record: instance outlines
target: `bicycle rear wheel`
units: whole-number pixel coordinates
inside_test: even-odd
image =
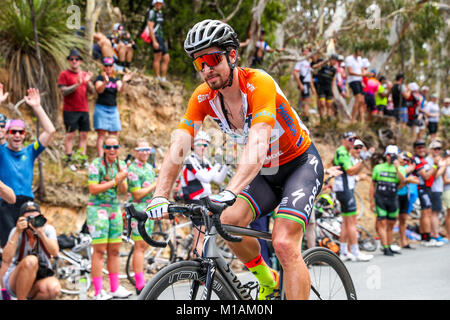
[[[329,249],[317,247],[306,250],[303,254],[303,258],[309,270],[311,281],[311,287],[310,300],[356,300],[356,292],[349,272],[340,258]]]
[[[205,283],[207,274],[201,267],[199,261],[181,261],[168,266],[155,275],[145,286],[138,298],[140,300],[201,300],[205,287]],[[220,274],[216,271],[212,285],[213,291],[211,296],[211,300],[235,300],[235,297],[228,285]]]
[[[61,288],[61,292],[65,294],[72,295],[76,295],[80,294],[80,273],[79,266],[73,264],[67,260],[62,257],[57,257],[54,263],[54,267],[55,275],[59,281]],[[91,277],[87,272],[85,276],[86,280],[86,291],[88,291],[91,285]]]
[[[173,245],[170,239],[166,248],[158,248],[149,246],[144,253],[144,271],[146,282],[153,275],[164,267],[175,261],[175,253]],[[132,285],[135,286],[134,272],[133,270],[132,257],[134,253],[134,245],[130,251],[126,263],[126,272],[127,278]],[[160,232],[153,232],[151,237],[157,241],[162,241],[167,239],[167,234]]]

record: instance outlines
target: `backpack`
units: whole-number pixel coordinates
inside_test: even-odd
[[[340,253],[339,252],[339,246],[329,238],[328,237],[324,237],[324,238],[320,240],[319,245],[322,247],[327,248],[334,252],[336,254]]]

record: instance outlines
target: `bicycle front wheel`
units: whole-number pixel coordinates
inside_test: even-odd
[[[147,283],[138,298],[140,300],[201,300],[205,290],[206,272],[201,267],[199,261],[181,261],[165,267],[153,277],[151,281]],[[211,300],[235,300],[235,297],[227,283],[217,271],[213,279]]]
[[[309,270],[311,281],[311,287],[310,300],[356,300],[356,292],[350,275],[344,264],[337,255],[330,250],[325,248],[316,247],[306,250],[303,254],[303,258]]]

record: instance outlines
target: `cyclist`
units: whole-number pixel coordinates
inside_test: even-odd
[[[419,179],[415,176],[411,174],[414,170],[415,166],[412,161],[413,161],[413,155],[409,152],[405,151],[399,154],[399,159],[400,165],[404,166],[406,177],[407,185],[399,189],[397,193],[398,197],[399,217],[399,224],[400,244],[402,248],[407,249],[413,249],[408,242],[406,235],[407,219],[409,213],[411,212],[410,207],[410,202],[413,196],[410,190],[412,184],[414,185],[419,183]]]
[[[310,289],[310,280],[308,270],[299,250],[315,197],[320,193],[323,180],[323,168],[320,156],[310,138],[309,133],[273,79],[265,71],[237,67],[239,42],[236,34],[230,26],[218,20],[205,20],[198,23],[188,32],[184,45],[185,51],[194,61],[194,66],[205,82],[196,89],[190,100],[185,114],[173,136],[173,141],[162,165],[154,197],[147,209],[148,217],[159,220],[167,210],[169,193],[182,165],[179,155],[185,155],[205,117],[209,115],[218,123],[220,128],[238,143],[244,146],[236,172],[224,191],[209,197],[213,200],[231,205],[222,214],[222,223],[246,226],[253,220],[269,213],[280,205],[275,215],[273,230],[273,246],[285,273],[284,281],[287,299],[308,299]],[[244,238],[240,243],[228,243],[234,252],[257,278],[260,284],[259,299],[265,299],[277,287],[279,278],[277,273],[270,269],[261,257],[259,244],[256,238]]]
[[[374,212],[377,218],[375,227],[380,238],[381,245],[383,246],[384,255],[391,256],[398,252],[391,249],[393,241],[393,229],[397,219],[399,212],[397,191],[399,186],[402,187],[407,183],[405,178],[406,170],[400,164],[398,160],[398,147],[394,145],[387,145],[384,155],[387,161],[377,165],[373,168],[372,177],[372,182],[370,190],[371,208]]]
[[[125,194],[127,190],[127,184],[126,180],[127,176],[126,164],[118,159],[120,144],[117,136],[107,136],[104,142],[104,156],[94,159],[89,168],[89,174],[88,179],[90,196],[86,211],[87,215],[86,223],[88,227],[92,240],[93,248],[91,274],[95,292],[95,300],[108,300],[112,298],[125,298],[132,294],[131,292],[119,285],[119,251],[122,241],[121,237],[123,230],[123,223],[118,198],[119,193]],[[111,295],[107,294],[103,289],[102,278],[103,258],[106,251],[107,253],[107,266],[109,273],[110,289]]]
[[[213,166],[210,162],[207,157],[206,151],[211,141],[210,135],[203,131],[199,131],[195,137],[192,149],[193,150],[186,160],[182,170],[182,174],[181,185],[185,203],[201,203],[201,197],[212,195],[212,190],[211,181],[221,185],[226,177],[228,169],[226,165],[221,166],[221,165],[217,163]],[[199,227],[193,229],[194,234],[193,243],[197,244],[196,249],[199,254],[202,252],[203,232],[199,232],[199,228],[204,231],[202,219],[193,219],[193,224]],[[191,247],[193,251],[195,246]]]
[[[364,160],[354,163],[349,153],[352,148],[354,143],[357,139],[356,133],[350,131],[343,134],[341,141],[341,146],[336,150],[333,161],[333,164],[340,167],[343,174],[335,178],[333,186],[333,190],[341,205],[341,214],[343,218],[340,239],[340,258],[344,261],[350,260],[353,261],[370,261],[374,255],[367,255],[359,251],[356,226],[357,218],[357,212],[356,201],[354,195],[355,181],[353,176],[357,175],[363,168]]]
[[[149,143],[144,139],[139,139],[135,149],[135,160],[128,167],[128,189],[132,196],[132,201],[135,202],[135,207],[139,210],[144,211],[147,205],[151,200],[152,193],[155,188],[155,174],[152,165],[148,163],[151,150]],[[144,268],[144,253],[148,246],[146,242],[141,237],[137,229],[137,224],[133,222],[132,227],[133,227],[132,238],[135,242],[132,262],[136,286],[136,293],[139,294],[145,285]],[[146,221],[146,229],[148,234],[152,234],[154,222],[151,220]]]
[[[444,243],[431,238],[431,195],[431,188],[434,176],[439,169],[439,165],[434,165],[427,162],[425,158],[426,156],[426,144],[424,140],[416,140],[413,145],[415,154],[414,158],[415,168],[413,174],[419,178],[418,192],[421,208],[421,215],[419,223],[420,227],[420,232],[422,240],[421,244],[428,247],[441,247]]]

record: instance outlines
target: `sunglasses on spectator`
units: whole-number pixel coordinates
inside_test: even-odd
[[[354,149],[359,150],[363,148],[362,146],[357,146],[353,147]]]
[[[196,146],[200,146],[198,147],[202,146],[206,148],[207,146],[208,148],[208,144],[197,143],[197,144],[194,145]]]
[[[434,150],[439,150],[439,151],[443,149],[439,147],[435,148],[432,149]]]
[[[346,139],[350,142],[354,142],[357,138],[355,137],[351,137]]]
[[[6,124],[0,124],[0,128],[2,128],[2,129],[6,127]]]
[[[18,132],[20,135],[24,135],[25,134],[25,130],[17,130],[11,129],[7,131],[9,132],[8,133],[12,135],[16,135]]]
[[[116,150],[120,148],[120,145],[104,145],[104,149],[107,150],[115,149]]]
[[[211,53],[202,55],[194,59],[193,63],[196,70],[198,71],[202,71],[204,67],[204,63],[205,64],[210,67],[215,67],[223,60],[222,55],[226,53],[225,52],[219,51]]]
[[[141,148],[135,148],[136,151],[141,152],[151,152],[151,148],[149,147],[143,147]]]
[[[78,58],[70,58],[67,60],[72,61],[79,61],[82,59]]]

